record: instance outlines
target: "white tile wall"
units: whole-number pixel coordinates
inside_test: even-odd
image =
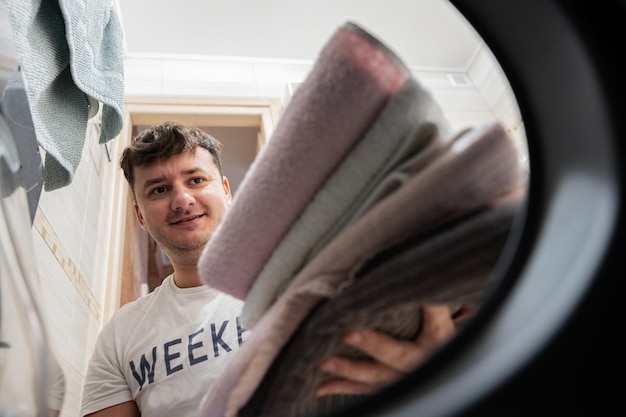
[[[102,219],[110,218],[111,213],[103,213],[109,197],[102,191],[109,180],[110,165],[117,162],[109,162],[103,145],[97,143],[97,136],[90,134],[86,139],[81,160],[72,183],[68,186],[49,192],[42,193],[32,229],[33,244],[36,255],[47,323],[52,343],[66,375],[67,400],[63,408],[63,416],[77,416],[79,411],[79,392],[97,335],[102,325],[102,307],[106,279],[103,275],[105,259],[103,248],[108,244],[104,232],[108,226]]]
[[[84,375],[73,368],[69,366],[65,365],[63,369],[66,387],[66,393],[63,404],[60,417],[78,417],[82,392],[82,386],[84,379]]]

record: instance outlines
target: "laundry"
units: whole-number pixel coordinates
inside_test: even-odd
[[[0,90],[4,91],[0,97],[0,115],[4,121],[0,131],[0,158],[3,153],[3,148],[12,142],[1,136],[12,134],[17,148],[16,153],[12,158],[21,179],[21,183],[27,193],[28,205],[32,223],[34,219],[43,187],[43,164],[27,101],[19,72],[14,72],[8,80],[0,80]],[[13,107],[7,105],[7,101],[17,105]],[[17,97],[10,96],[17,93]]]
[[[99,106],[98,102],[103,103],[99,143],[103,144],[115,138],[121,131],[123,123],[124,81],[122,30],[113,2],[94,0],[66,0],[46,2],[27,0],[7,0],[14,41],[19,57],[19,67],[13,77],[13,91],[5,99],[9,107],[16,109],[28,109],[30,114],[22,110],[18,123],[28,123],[31,118],[40,145],[46,151],[44,168],[44,190],[51,191],[70,184],[81,158],[89,118]],[[25,93],[20,95],[16,89],[20,79]]]
[[[419,307],[425,303],[443,302],[455,306],[467,302],[480,302],[483,291],[505,243],[516,212],[524,200],[526,181],[514,146],[501,125],[491,123],[479,128],[465,130],[449,142],[442,153],[400,187],[374,205],[327,244],[311,261],[307,262],[252,329],[252,335],[232,359],[222,376],[221,384],[211,387],[203,406],[207,416],[237,416],[260,411],[259,399],[278,414],[304,411],[311,412],[343,402],[339,400],[314,400],[302,394],[311,383],[319,382],[319,374],[309,368],[298,375],[301,385],[272,370],[287,354],[287,348],[308,318],[314,324],[322,302],[339,297],[347,304],[358,299],[359,291],[370,291],[382,300],[390,302],[380,310],[361,307],[359,319],[352,324],[391,322],[400,317],[399,325],[419,324]],[[373,285],[374,279],[364,281],[363,288],[357,285],[357,275],[383,254],[397,259],[389,264],[399,266],[385,282],[402,282],[406,286]],[[329,353],[326,349],[335,345],[325,343],[322,329],[311,324],[310,334],[303,338],[309,351]],[[407,258],[400,258],[403,252],[398,245],[424,238],[430,236],[425,242],[440,242],[416,248]],[[272,397],[272,387],[290,383],[299,394],[294,396],[278,390],[276,398]],[[291,361],[288,367],[292,369],[316,364],[303,357]],[[486,212],[475,224],[469,221],[479,212],[501,205],[507,209]],[[447,236],[444,232],[454,223],[461,232]],[[342,325],[335,325],[332,337],[341,338]],[[408,294],[408,302],[393,302],[398,294]],[[425,276],[418,268],[433,267]],[[428,248],[439,251],[439,257],[432,256]],[[399,273],[402,268],[415,272],[408,275]],[[271,403],[283,408],[273,410]],[[414,326],[408,335],[417,331]],[[334,319],[340,324],[340,315]]]
[[[317,398],[315,394],[317,386],[330,378],[318,367],[322,360],[333,355],[362,359],[363,355],[343,344],[343,336],[352,329],[368,328],[388,334],[398,339],[413,340],[418,334],[421,323],[421,307],[426,303],[449,304],[452,311],[458,306],[481,302],[487,289],[499,256],[506,242],[517,211],[517,199],[513,198],[513,204],[509,201],[476,211],[431,231],[418,235],[382,253],[354,274],[354,283],[336,296],[322,300],[308,315],[277,356],[251,398],[238,413],[238,417],[265,415],[309,415],[332,411],[358,400],[361,396],[336,395]]]
[[[277,246],[332,173],[368,130],[393,96],[398,92],[410,76],[410,71],[394,54],[356,24],[346,24],[333,35],[321,52],[319,58],[285,110],[267,146],[263,148],[248,171],[240,186],[229,212],[204,250],[198,264],[200,274],[207,284],[239,299],[244,299],[257,276]],[[226,233],[219,233],[219,229],[225,229]],[[282,204],[276,204],[278,198]]]
[[[285,288],[292,277],[338,233],[378,200],[401,184],[404,177],[409,176],[425,166],[444,149],[443,137],[448,135],[449,129],[441,110],[429,93],[413,79],[409,79],[392,99],[360,142],[338,167],[290,229],[268,260],[247,294],[242,314],[242,321],[246,327],[252,328],[258,319]]]
[[[0,172],[3,177],[11,178],[8,174],[14,174],[18,172],[20,165],[18,152],[13,139],[13,136],[7,123],[1,112],[0,113]],[[21,184],[14,183],[16,182],[3,181],[0,186],[7,189],[2,191],[2,195],[9,195]]]
[[[331,354],[350,354],[340,342],[345,331],[367,325],[401,338],[414,338],[420,327],[421,308],[427,303],[444,303],[453,309],[466,304],[480,303],[526,193],[526,179],[515,147],[503,127],[496,122],[452,132],[436,101],[405,70],[404,65],[389,49],[355,24],[341,26],[322,51],[312,73],[299,88],[270,141],[251,167],[227,216],[215,232],[200,258],[199,273],[206,284],[244,300],[242,323],[253,333],[229,362],[218,384],[213,385],[203,400],[202,409],[207,417],[244,417],[258,415],[298,415],[327,411],[355,400],[351,395],[317,399],[313,393],[325,375],[317,368],[320,360]],[[375,92],[367,108],[358,108],[345,101],[357,95],[349,90],[337,98],[337,84],[323,80],[342,81],[343,88]],[[369,55],[386,58],[365,76],[354,54],[356,43]],[[346,107],[358,129],[338,130],[344,121]],[[360,75],[349,82],[345,75],[352,71]],[[325,126],[333,126],[330,137],[323,136]]]

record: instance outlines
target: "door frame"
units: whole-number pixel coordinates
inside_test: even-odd
[[[132,139],[134,127],[157,124],[169,120],[175,120],[184,124],[196,126],[247,127],[258,127],[257,153],[271,136],[283,110],[283,100],[275,97],[216,97],[135,95],[126,97],[124,105],[124,126],[120,134],[108,150],[117,165],[123,150]],[[108,278],[103,308],[103,325],[124,304],[135,299],[141,294],[140,281],[144,268],[143,261],[138,259],[135,248],[138,242],[137,225],[134,214],[132,196],[122,172],[118,169],[113,177],[114,202],[112,215],[114,228],[109,244]]]

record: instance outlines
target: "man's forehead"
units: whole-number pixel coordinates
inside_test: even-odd
[[[166,169],[170,168],[171,169],[185,165],[194,165],[192,166],[215,168],[216,166],[212,156],[209,151],[200,147],[195,149],[195,151],[188,150],[171,156],[158,158],[148,163],[146,163],[136,167],[138,169],[150,170],[155,168],[158,169],[162,168]]]
[[[165,158],[160,158],[148,163],[135,167],[135,178],[140,182],[159,177],[165,178],[171,176],[185,174],[189,174],[195,172],[214,172],[218,170],[211,154],[205,148],[197,148],[195,153],[187,151]]]

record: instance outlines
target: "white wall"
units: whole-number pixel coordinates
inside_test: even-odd
[[[159,57],[147,55],[132,55],[127,58],[125,70],[127,95],[163,95],[265,97],[285,97],[289,84],[303,81],[311,68],[311,61],[244,59],[180,56]],[[519,111],[506,77],[486,46],[482,46],[478,51],[470,67],[465,73],[448,73],[419,68],[412,69],[414,75],[433,95],[443,109],[453,128],[460,129],[498,120],[503,124],[516,142],[521,152],[525,152],[525,139]],[[454,78],[466,81],[465,86],[454,82]]]
[[[49,192],[43,191],[31,230],[38,268],[42,297],[50,336],[66,378],[67,391],[62,416],[77,416],[80,403],[80,393],[88,362],[98,333],[101,327],[111,277],[108,276],[109,244],[113,227],[112,206],[115,194],[111,188],[113,177],[119,169],[117,161],[108,157],[106,148],[98,143],[98,133],[90,121],[81,160],[72,183],[68,186]],[[116,143],[111,143],[110,150],[114,155]]]

